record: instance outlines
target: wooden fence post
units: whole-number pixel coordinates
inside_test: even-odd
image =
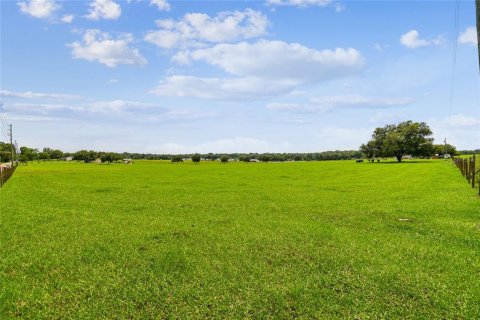
[[[476,174],[475,165],[475,155],[473,155],[471,162],[470,162],[472,166],[472,188],[475,188],[475,172]]]
[[[470,181],[469,182],[468,166],[468,159],[464,159],[464,165],[465,173],[464,171],[465,177],[469,183]]]
[[[470,183],[471,173],[470,175],[471,169],[471,159],[470,156],[467,160],[466,158],[467,172],[467,179],[468,183]]]
[[[466,171],[467,177],[467,179],[470,184],[470,158],[467,158],[466,161],[467,173]]]

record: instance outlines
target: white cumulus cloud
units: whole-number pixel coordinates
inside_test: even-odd
[[[278,103],[278,102],[267,104],[267,109],[301,113],[313,113],[326,112],[337,109],[383,109],[401,107],[407,106],[413,102],[413,99],[409,98],[387,98],[371,97],[359,95],[337,95],[333,96],[312,97],[308,103]]]
[[[181,47],[199,46],[205,43],[214,43],[227,42],[258,37],[266,34],[266,30],[268,25],[268,19],[260,12],[249,9],[244,11],[222,12],[213,17],[203,13],[189,13],[185,15],[178,21],[169,19],[157,21],[157,26],[161,29],[154,31],[150,31],[145,35],[144,40],[166,49]]]
[[[341,12],[345,10],[346,8],[346,6],[342,3],[335,3],[334,8],[335,6],[335,11],[337,12]]]
[[[8,104],[7,110],[11,113],[32,115],[39,114],[54,116],[66,115],[73,116],[78,116],[92,114],[103,114],[107,116],[111,115],[130,114],[140,116],[147,114],[153,113],[161,115],[167,113],[168,109],[157,104],[148,103],[137,101],[131,101],[118,99],[116,100],[112,100],[100,101],[96,100],[90,101],[85,100],[78,102],[59,103],[55,102],[52,103],[39,101],[24,103],[20,103],[16,102]]]
[[[292,6],[296,7],[303,8],[311,6],[319,6],[324,7],[330,5],[332,2],[332,0],[267,0],[267,4],[269,5],[276,6]]]
[[[450,128],[463,129],[474,129],[478,130],[480,127],[480,118],[463,114],[461,113],[437,119],[431,119],[432,125],[434,126]]]
[[[310,110],[309,106],[300,104],[301,103],[290,103],[276,102],[272,102],[274,103],[270,103],[266,106],[268,109],[282,111],[291,111],[296,112],[301,110],[304,111],[308,111]]]
[[[414,99],[408,98],[387,98],[371,97],[359,95],[338,95],[334,96],[330,96],[318,97],[311,99],[316,105],[325,107],[330,108],[363,108],[367,109],[388,108],[396,107],[405,106],[412,103]]]
[[[472,26],[473,27],[468,27],[465,31],[461,33],[458,39],[458,42],[464,44],[470,44],[477,45],[478,40],[477,36],[477,32],[476,27]]]
[[[54,12],[60,8],[60,5],[53,0],[31,0],[27,2],[19,2],[18,5],[21,12],[37,18],[49,18]]]
[[[280,41],[273,41],[261,40],[255,43],[220,44],[210,48],[179,52],[173,59],[178,62],[187,63],[194,61],[202,61],[217,67],[226,72],[230,76],[222,78],[209,78],[179,75],[171,76],[163,80],[153,92],[159,95],[216,99],[237,99],[244,100],[269,97],[294,91],[300,85],[325,81],[357,73],[364,66],[364,59],[360,53],[354,49],[314,50],[298,44],[291,44]]]
[[[117,113],[134,111],[135,112],[143,111],[151,109],[158,111],[164,112],[166,109],[155,104],[146,103],[137,101],[132,101],[117,99],[118,100],[95,101],[84,106],[86,112],[95,112],[108,113],[113,112]]]
[[[479,148],[478,137],[480,134],[480,118],[477,116],[460,113],[458,114],[451,115],[444,117],[432,118],[427,120],[434,133],[434,137],[436,141],[443,141],[446,136],[447,142],[456,146],[458,150]]]
[[[251,77],[252,78],[205,78],[192,76],[174,75],[162,80],[160,83],[152,92],[161,96],[189,97],[209,99],[232,100],[249,100],[268,97],[278,95],[293,90],[298,84],[298,82],[285,80],[269,81],[263,79]]]
[[[15,98],[28,99],[43,99],[62,100],[77,99],[81,99],[82,97],[78,95],[65,94],[55,93],[45,93],[28,91],[22,92],[17,92],[5,90],[0,90],[0,96],[3,97]]]
[[[254,77],[269,79],[286,79],[295,80],[303,83],[323,81],[351,74],[360,70],[364,64],[364,57],[355,49],[347,49],[339,48],[332,50],[316,50],[294,43],[288,43],[281,41],[273,41],[261,40],[255,43],[242,42],[237,44],[220,44],[211,48],[195,50],[188,55],[192,60],[201,60],[218,67],[235,76]]]
[[[166,0],[151,0],[150,3],[152,5],[158,6],[157,7],[158,9],[164,11],[169,11],[171,7],[168,1]]]
[[[64,15],[61,19],[61,21],[65,23],[69,23],[73,22],[74,18],[74,16],[70,14],[68,15]]]
[[[286,152],[291,148],[291,144],[287,142],[274,143],[261,139],[249,137],[235,137],[233,138],[225,138],[190,146],[174,143],[166,143],[159,146],[150,146],[149,149],[151,152],[160,153],[181,154],[198,152],[199,153],[205,153],[209,152],[220,153],[227,153],[256,152],[260,153],[267,152]]]
[[[64,111],[83,111],[83,107],[76,106],[69,104],[48,103],[40,102],[33,103],[12,103],[8,105],[8,111],[13,112],[24,114],[32,115],[37,114],[54,115],[57,113]]]
[[[72,48],[72,56],[76,59],[84,59],[90,61],[96,61],[110,67],[115,67],[121,64],[146,64],[147,60],[140,54],[138,49],[128,46],[133,40],[132,34],[123,34],[115,40],[108,34],[95,29],[91,29],[86,31],[83,37],[83,41],[77,41],[67,45]]]
[[[424,39],[420,38],[420,33],[416,30],[412,30],[402,35],[400,39],[400,43],[406,47],[411,49],[415,49],[421,47],[429,46],[434,45],[440,45],[445,42],[445,40],[443,36],[438,36],[434,38],[430,39]]]
[[[119,18],[121,14],[121,8],[119,4],[111,0],[93,0],[90,4],[89,14],[85,17],[92,20],[107,19],[114,20]]]

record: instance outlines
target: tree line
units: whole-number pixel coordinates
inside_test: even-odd
[[[45,148],[41,150],[27,147],[21,147],[20,152],[16,157],[21,162],[48,160],[59,160],[71,157],[71,160],[81,161],[86,163],[95,161],[100,158],[101,162],[111,163],[121,161],[125,159],[137,160],[141,159],[150,160],[168,160],[174,162],[181,162],[185,159],[191,159],[195,164],[203,160],[218,160],[225,162],[232,160],[248,162],[255,161],[270,162],[301,161],[347,160],[351,159],[395,157],[400,162],[404,156],[409,155],[416,157],[431,157],[436,155],[441,157],[445,154],[455,155],[460,154],[471,154],[480,153],[480,150],[465,150],[458,152],[454,146],[449,144],[434,144],[431,130],[427,124],[423,122],[404,121],[397,124],[391,124],[377,128],[373,132],[371,140],[361,145],[359,150],[333,151],[306,153],[238,153],[172,154],[136,153],[121,153],[86,150],[81,150],[73,153],[65,152],[57,149]],[[0,162],[11,161],[11,145],[0,141]]]
[[[174,162],[180,162],[186,159],[190,159],[196,162],[203,160],[218,160],[226,162],[230,160],[244,161],[247,162],[254,160],[266,162],[273,161],[277,162],[290,161],[311,161],[359,159],[364,155],[359,151],[355,150],[339,151],[341,150],[309,153],[235,153],[175,154],[132,153],[125,152],[121,153],[87,150],[82,150],[72,153],[50,148],[37,149],[28,147],[21,147],[17,158],[20,162],[35,161],[60,160],[71,157],[71,160],[80,161],[87,163],[95,161],[99,159],[103,162],[107,162],[111,163],[126,159],[139,160],[168,160]],[[0,143],[0,161],[10,161],[10,145],[6,144]],[[8,151],[2,152],[3,148]]]
[[[309,161],[360,159],[364,155],[358,150],[329,151],[306,153],[217,153],[193,154],[189,153],[179,154],[130,153],[126,152],[122,153],[88,150],[82,150],[75,152],[63,152],[62,150],[49,148],[38,149],[24,146],[20,148],[20,151],[15,157],[21,162],[34,161],[61,160],[71,157],[72,160],[86,162],[92,162],[99,159],[103,162],[116,162],[124,159],[141,160],[168,160],[174,162],[180,162],[184,159],[201,160],[220,160],[225,162],[229,160],[245,161],[246,162],[254,160],[262,161],[266,162],[271,161],[279,162],[288,161]],[[6,143],[0,142],[0,162],[4,162],[11,161],[11,145]]]

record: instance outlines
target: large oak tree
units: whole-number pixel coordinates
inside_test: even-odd
[[[425,122],[420,122],[406,121],[398,124],[393,124],[380,128],[376,128],[373,133],[370,141],[360,147],[360,150],[368,157],[396,157],[397,161],[401,162],[403,155],[422,156],[428,156],[432,154],[433,148],[433,138],[431,138],[432,132],[429,127]]]

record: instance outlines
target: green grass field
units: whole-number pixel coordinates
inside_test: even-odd
[[[162,162],[138,162],[133,165],[103,165],[72,163],[35,163],[19,167],[14,176],[0,192],[0,313],[6,318],[39,319],[241,319],[318,319],[480,319],[480,198],[449,161],[437,160],[423,162],[359,164],[349,161],[282,163],[228,163],[173,164]]]

